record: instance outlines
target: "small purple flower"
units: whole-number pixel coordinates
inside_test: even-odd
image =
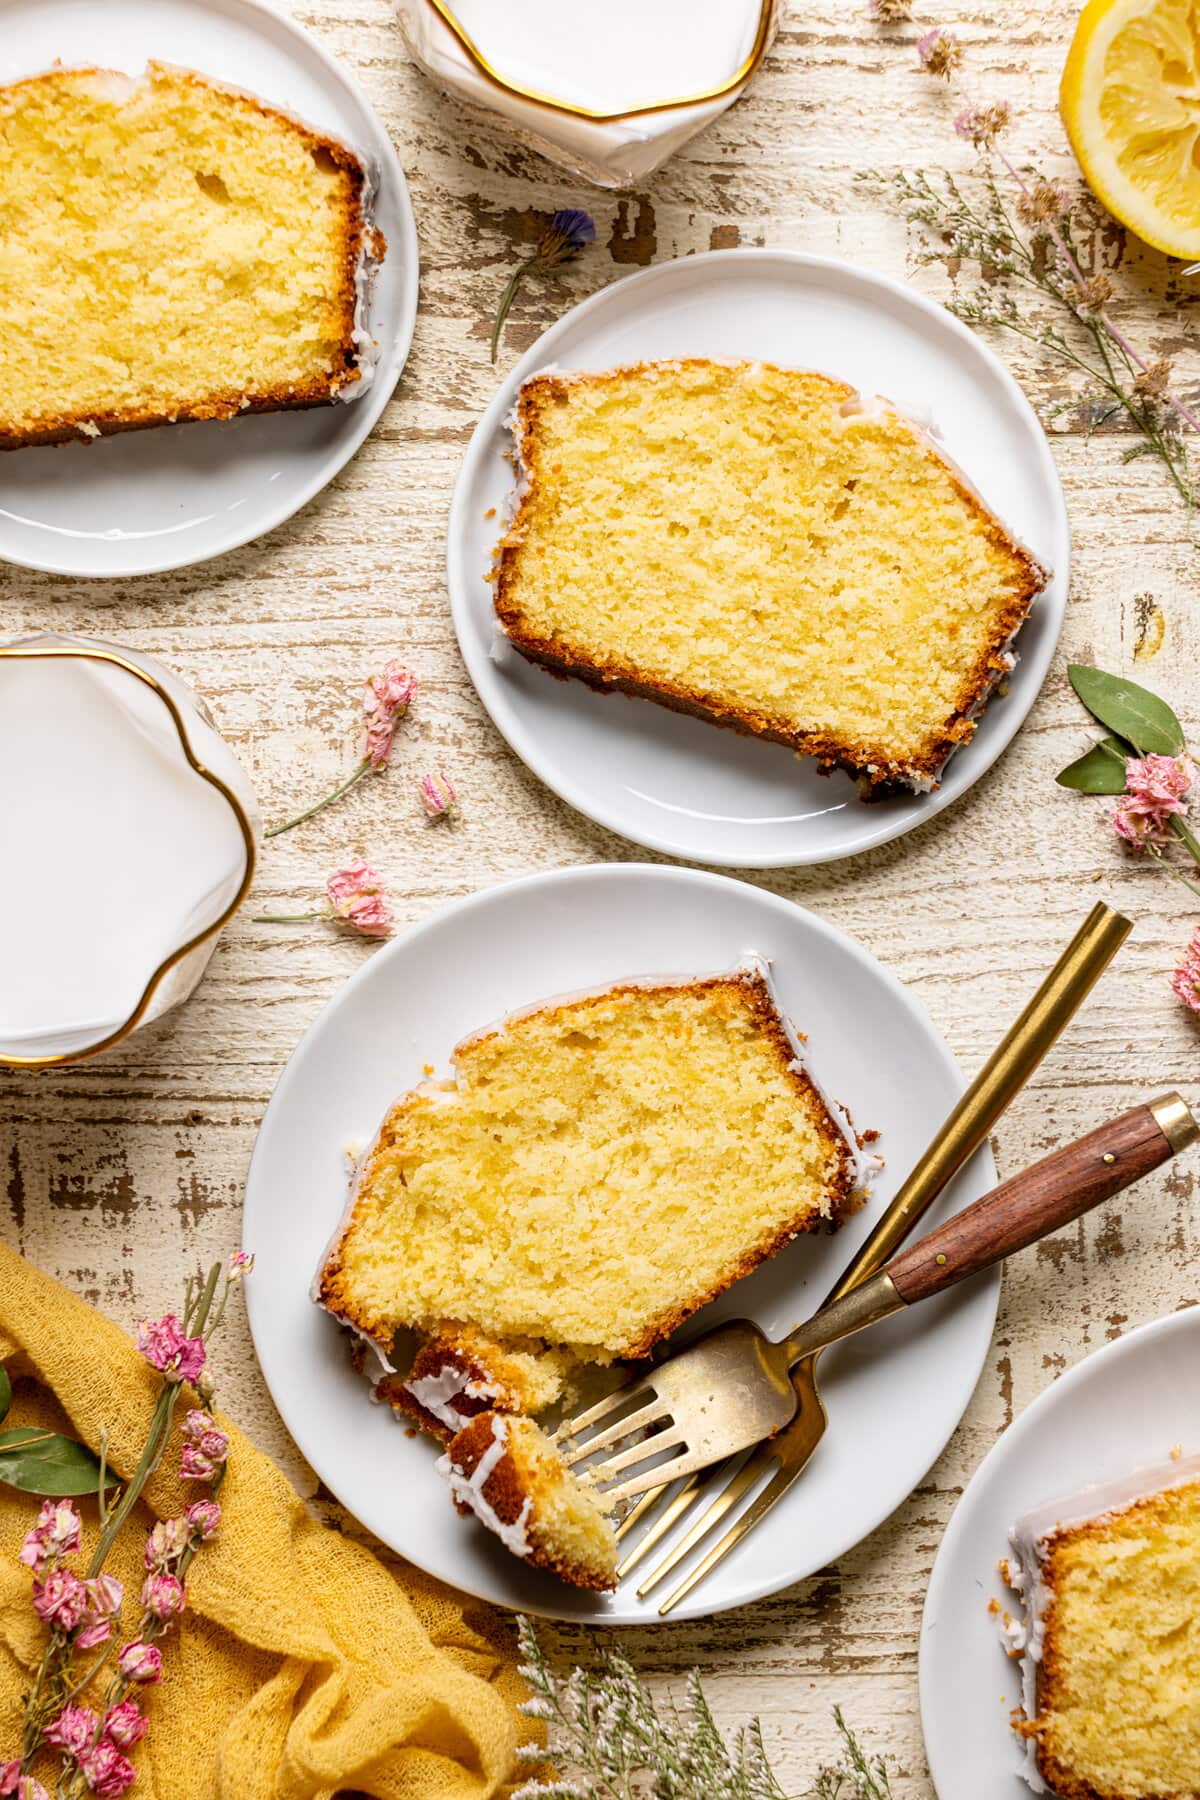
[[[941,28],[933,28],[918,39],[916,47],[920,63],[927,73],[948,80],[962,59],[962,48],[954,34]]]
[[[1011,122],[1012,108],[1006,100],[987,106],[969,106],[960,111],[953,121],[956,133],[978,148],[989,148]]]
[[[206,1353],[203,1337],[187,1337],[177,1316],[170,1313],[159,1321],[141,1321],[138,1332],[137,1347],[149,1363],[162,1373],[169,1383],[194,1382],[204,1367]]]
[[[188,1506],[184,1515],[192,1534],[193,1540],[197,1542],[206,1542],[217,1532],[222,1510],[218,1503],[212,1500],[200,1500]]]
[[[571,208],[556,210],[544,231],[538,245],[538,257],[544,266],[553,267],[573,257],[596,240],[596,226],[591,216],[582,209]]]
[[[184,1610],[186,1603],[186,1593],[182,1582],[174,1575],[160,1572],[149,1574],[143,1584],[141,1592],[141,1604],[144,1611],[159,1620],[168,1621],[174,1618]]]
[[[121,1750],[129,1749],[144,1737],[148,1729],[148,1723],[134,1700],[127,1699],[111,1709],[105,1716],[103,1724],[104,1733]]]
[[[135,1640],[128,1644],[121,1653],[118,1662],[119,1671],[125,1679],[140,1684],[153,1684],[161,1681],[162,1665],[161,1653],[156,1645],[142,1640]]]
[[[97,1735],[98,1719],[96,1713],[86,1706],[67,1704],[57,1718],[45,1729],[45,1741],[68,1756],[77,1759],[84,1750],[91,1745]]]

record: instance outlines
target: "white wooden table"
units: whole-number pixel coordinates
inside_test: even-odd
[[[330,995],[372,949],[319,926],[261,927],[248,914],[317,906],[324,874],[347,851],[371,854],[393,882],[401,924],[506,875],[641,854],[560,805],[506,750],[466,682],[451,630],[442,566],[446,513],[460,455],[497,379],[486,352],[491,312],[508,269],[557,204],[585,204],[598,219],[599,245],[558,279],[529,284],[517,302],[503,348],[505,365],[571,302],[637,265],[710,248],[762,243],[839,255],[944,295],[945,270],[923,265],[888,203],[854,175],[904,162],[967,169],[972,154],[949,130],[946,90],[916,71],[911,30],[881,32],[860,0],[794,0],[766,66],[745,99],[635,194],[592,191],[444,102],[404,58],[387,0],[310,0],[296,12],[359,75],[393,134],[411,184],[423,254],[421,305],[411,359],[397,395],[354,464],[293,522],[243,551],[177,576],[93,585],[0,568],[3,632],[52,627],[99,634],[158,652],[202,691],[256,780],[269,820],[333,785],[354,753],[359,681],[388,653],[420,671],[423,695],[386,777],[362,783],[343,804],[265,849],[252,903],[224,935],[204,983],[186,1006],[106,1060],[55,1074],[0,1078],[0,1182],[6,1238],[125,1324],[175,1298],[180,1272],[237,1244],[243,1181],[257,1125],[285,1058]],[[1168,694],[1188,724],[1200,726],[1193,546],[1181,505],[1152,461],[1120,462],[1129,439],[1110,428],[1088,440],[1058,420],[1051,430],[1075,529],[1075,573],[1061,656],[1017,743],[961,803],[903,841],[844,864],[753,879],[828,916],[881,957],[917,993],[971,1073],[1098,895],[1131,912],[1138,926],[1118,965],[996,1134],[1004,1172],[1167,1085],[1196,1095],[1197,1031],[1167,987],[1196,910],[1185,890],[1124,857],[1098,806],[1055,788],[1052,775],[1084,744],[1084,721],[1063,676],[1067,657],[1130,669],[1153,607],[1165,615],[1164,647],[1136,673]],[[931,1562],[957,1496],[996,1435],[1065,1367],[1135,1324],[1200,1299],[1200,1240],[1190,1166],[1171,1170],[1022,1259],[1008,1276],[994,1344],[976,1395],[948,1451],[893,1519],[836,1566],[774,1600],[714,1621],[633,1632],[622,1641],[641,1668],[668,1676],[698,1663],[718,1713],[731,1722],[757,1710],[786,1787],[802,1790],[833,1737],[832,1704],[898,1764],[897,1795],[929,1796],[916,1711],[917,1624]],[[1019,108],[1013,146],[1065,175],[1072,171],[1056,109],[1056,84],[1076,11],[1071,1],[993,0],[962,23],[975,91]],[[1131,329],[1163,355],[1185,350],[1189,311],[1162,262],[1111,226],[1085,246],[1097,266],[1117,270]],[[220,1351],[226,1402],[326,1515],[337,1514],[290,1442],[263,1386],[240,1312]],[[427,826],[415,796],[414,775],[441,764],[459,785],[467,816],[457,831]],[[1061,374],[1010,343],[1000,347],[1037,406],[1067,393]],[[561,1631],[554,1642],[567,1657],[588,1650],[585,1631]],[[960,23],[939,5],[922,23]]]

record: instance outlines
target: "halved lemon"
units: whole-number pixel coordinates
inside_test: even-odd
[[[1200,8],[1190,0],[1089,0],[1079,19],[1062,78],[1060,101],[1066,129],[1089,185],[1107,209],[1145,241],[1174,256],[1200,258]]]

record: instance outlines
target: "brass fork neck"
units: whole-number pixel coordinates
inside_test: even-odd
[[[792,1334],[782,1346],[789,1368],[832,1343],[879,1321],[904,1307],[904,1302],[886,1270],[882,1270],[849,1292],[829,1303]]]

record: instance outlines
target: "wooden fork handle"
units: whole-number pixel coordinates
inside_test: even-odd
[[[903,1302],[910,1303],[924,1299],[1036,1242],[1091,1209],[1165,1162],[1199,1134],[1196,1124],[1179,1096],[1169,1095],[1147,1105],[1139,1105],[1011,1178],[897,1255],[885,1267]]]

